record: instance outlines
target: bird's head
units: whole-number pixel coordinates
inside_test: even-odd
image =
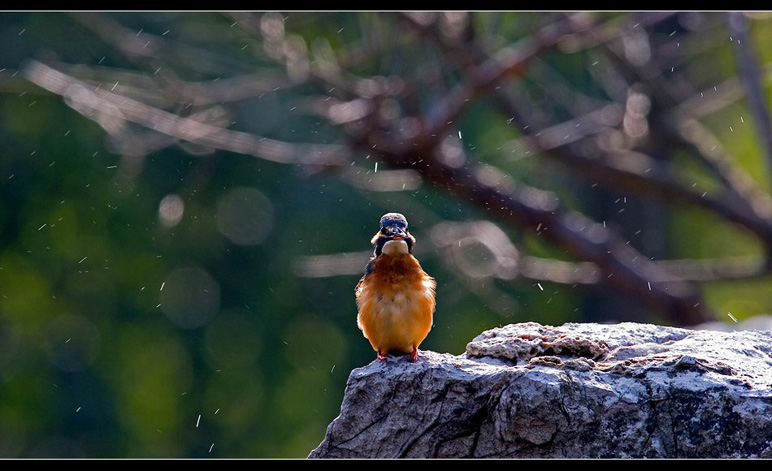
[[[380,231],[376,233],[371,242],[375,245],[375,255],[377,256],[383,253],[412,253],[413,247],[415,243],[415,239],[408,231],[408,223],[406,218],[400,213],[387,213],[380,218]]]

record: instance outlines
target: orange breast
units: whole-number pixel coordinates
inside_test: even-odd
[[[410,353],[420,345],[431,329],[435,304],[435,280],[422,270],[418,261],[411,254],[382,254],[374,262],[372,271],[361,280],[356,290],[356,296],[358,308],[358,325],[375,350],[380,353]]]

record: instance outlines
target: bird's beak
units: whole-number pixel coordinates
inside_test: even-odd
[[[403,239],[407,237],[406,231],[402,227],[395,225],[390,225],[382,227],[381,234],[394,239]]]

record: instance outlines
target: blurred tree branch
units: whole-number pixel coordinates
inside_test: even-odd
[[[233,22],[263,46],[259,59],[282,66],[255,70],[187,45],[171,44],[165,37],[133,32],[108,15],[79,14],[74,17],[138,66],[138,72],[30,61],[22,72],[29,81],[64,98],[70,106],[101,125],[112,138],[148,152],[182,141],[301,167],[332,169],[344,182],[381,191],[413,190],[420,178],[471,204],[515,232],[536,234],[571,256],[573,263],[523,255],[505,235],[489,239],[495,231],[436,225],[434,229],[481,242],[497,255],[492,273],[503,279],[519,277],[563,283],[601,284],[681,325],[692,325],[713,317],[701,297],[698,281],[759,277],[771,273],[772,199],[699,120],[745,94],[758,124],[765,153],[772,156],[768,105],[762,96],[764,67],[759,66],[752,47],[738,47],[739,79],[731,78],[709,97],[673,69],[682,57],[672,50],[672,41],[662,30],[675,13],[602,15],[545,13],[520,39],[501,48],[476,28],[473,13],[383,13],[379,18],[396,37],[375,34],[341,48],[318,36],[308,46],[302,36],[289,30],[280,14],[232,13]],[[556,196],[478,158],[459,141],[457,126],[474,106],[489,106],[510,123],[513,138],[537,156],[558,163],[573,176],[621,193],[639,195],[651,201],[703,209],[754,234],[767,253],[757,257],[718,257],[713,260],[654,260],[616,230],[561,202]],[[298,110],[322,116],[342,133],[339,144],[287,142],[229,128],[227,105],[253,96],[312,85],[319,93],[299,101]],[[560,77],[548,64],[571,54],[593,54],[603,71],[589,67],[587,78],[603,97],[591,97]],[[363,254],[343,260],[333,255],[302,260],[297,270],[307,276],[330,276],[351,271]],[[379,72],[378,62],[419,50],[437,59],[418,70]],[[681,151],[711,175],[710,186],[689,181],[674,154]],[[202,70],[231,70],[230,76],[217,81],[191,82],[174,70],[185,65]],[[738,13],[725,22],[746,46],[752,44],[747,18]],[[355,162],[363,153],[389,165],[363,180]],[[452,246],[435,239],[435,247],[451,255]],[[153,131],[140,136],[128,123]],[[535,89],[545,98],[533,100]]]
[[[69,105],[85,116],[97,122],[110,134],[117,134],[127,122],[136,123],[163,134],[205,146],[237,153],[245,154],[284,164],[317,165],[342,165],[346,160],[347,152],[345,146],[292,144],[250,134],[226,129],[224,125],[210,124],[201,120],[196,116],[182,117],[111,92],[90,86],[72,77],[36,61],[30,61],[25,68],[25,75],[34,83],[63,97]]]
[[[750,26],[747,18],[744,14],[737,12],[728,13],[728,27],[732,35],[742,47],[738,48],[737,60],[740,78],[743,82],[749,104],[759,131],[759,137],[770,167],[772,169],[772,119],[765,98],[754,43],[748,32]]]

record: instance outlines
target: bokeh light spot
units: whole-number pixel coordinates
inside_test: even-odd
[[[238,187],[229,191],[219,200],[216,213],[218,230],[226,237],[234,243],[240,245],[253,245],[261,243],[270,232],[273,226],[274,217],[272,203],[259,190],[248,187]]]
[[[158,213],[158,217],[161,224],[167,227],[172,227],[177,225],[183,217],[184,211],[184,200],[179,195],[173,194],[169,194],[164,197],[159,204]]]
[[[218,282],[203,269],[196,267],[174,269],[167,277],[160,292],[161,308],[166,315],[179,327],[188,329],[200,327],[207,324],[217,313],[220,307],[220,287]]]

